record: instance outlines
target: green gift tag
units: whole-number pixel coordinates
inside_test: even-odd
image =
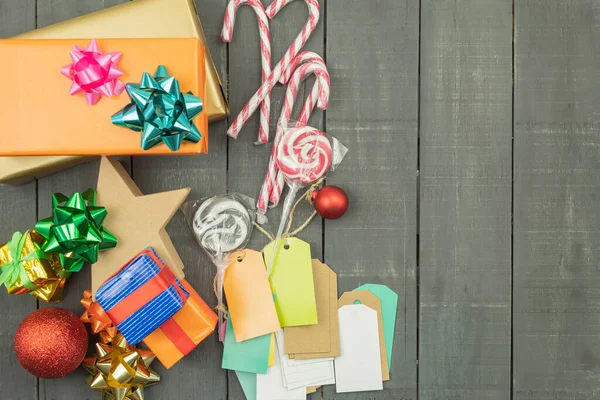
[[[235,371],[243,391],[247,400],[257,400],[257,387],[256,374],[252,373],[245,372],[239,371]]]
[[[232,370],[253,373],[267,374],[271,338],[272,334],[269,334],[240,342],[236,342],[233,329],[230,318],[227,321],[222,364],[222,368]]]
[[[269,278],[275,299],[275,305],[281,327],[313,325],[318,323],[310,246],[309,244],[296,238],[290,238],[279,241],[280,247],[275,259]],[[271,259],[271,254],[273,250],[274,242],[270,242],[263,251],[266,260]]]

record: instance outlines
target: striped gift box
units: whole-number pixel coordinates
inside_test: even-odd
[[[96,292],[96,299],[129,343],[134,345],[140,342],[181,309],[189,296],[189,294],[152,248],[147,248],[138,254],[104,282]]]

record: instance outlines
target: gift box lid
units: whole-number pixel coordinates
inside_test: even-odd
[[[96,294],[96,299],[129,343],[133,345],[137,344],[181,309],[189,296],[189,294],[152,248],[147,248],[138,254],[101,285]]]
[[[89,105],[81,93],[69,95],[73,81],[61,74],[61,68],[72,63],[71,52],[76,45],[86,49],[91,39],[22,40],[2,39],[0,43],[0,74],[5,77],[0,98],[1,121],[4,128],[0,134],[0,156],[98,155],[173,154],[189,154],[206,153],[208,149],[208,121],[205,109],[192,120],[202,136],[197,143],[184,140],[177,152],[162,143],[145,150],[141,146],[142,133],[112,124],[111,116],[130,104],[131,100],[126,91],[117,96],[103,97],[96,105]],[[171,76],[178,80],[181,93],[190,91],[204,100],[205,92],[204,45],[197,38],[181,38],[177,39],[98,39],[97,43],[102,53],[123,53],[117,67],[124,73],[119,79],[123,83],[139,84],[144,73],[154,74],[159,65],[164,65]]]

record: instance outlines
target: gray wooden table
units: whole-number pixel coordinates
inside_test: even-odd
[[[333,85],[329,110],[315,113],[311,122],[348,144],[350,155],[328,182],[345,188],[351,199],[351,209],[341,221],[315,221],[300,237],[311,242],[313,254],[324,259],[338,273],[340,293],[367,282],[386,283],[400,295],[391,379],[383,392],[337,395],[331,385],[317,392],[310,399],[460,400],[464,399],[575,400],[600,399],[600,192],[600,2],[588,0],[322,0],[322,21],[306,47],[325,56]],[[195,157],[135,157],[122,159],[137,183],[146,194],[191,185],[193,198],[235,190],[255,196],[265,169],[269,147],[254,147],[257,118],[251,120],[237,141],[226,139],[226,120],[210,126],[210,155]],[[226,0],[196,0],[210,48],[228,92],[232,110],[236,114],[260,82],[258,31],[251,9],[240,11],[233,42],[227,46],[219,40]],[[17,366],[11,342],[16,327],[27,314],[40,306],[33,298],[2,295],[0,312],[0,399],[98,399],[85,385],[83,370],[61,380],[38,380]],[[243,399],[236,376],[219,368],[222,348],[213,336],[167,373],[158,366],[163,382],[147,391],[148,399]],[[0,241],[7,241],[14,230],[24,230],[50,213],[50,195],[56,191],[70,192],[95,186],[98,162],[91,162],[20,187],[0,187]],[[0,0],[0,36],[6,37],[126,1],[122,0]],[[212,268],[197,246],[180,214],[167,227],[186,265],[188,279],[210,303]],[[272,23],[274,59],[278,59],[306,20],[306,6],[300,0],[288,6]],[[89,269],[70,279],[63,306],[80,313],[79,298],[90,283]],[[283,90],[277,87],[273,96],[273,121],[278,116]],[[250,245],[259,249],[267,242],[257,232]]]

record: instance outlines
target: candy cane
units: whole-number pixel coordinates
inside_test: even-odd
[[[278,204],[284,184],[283,177],[279,172],[276,164],[275,155],[275,150],[283,131],[282,126],[290,119],[294,104],[301,82],[311,74],[317,75],[317,79],[298,119],[298,123],[306,124],[315,105],[324,110],[328,105],[330,81],[326,66],[319,56],[320,61],[318,60],[301,65],[293,74],[287,90],[277,128],[274,145],[270,158],[266,176],[260,191],[257,203],[257,207],[259,211],[259,222],[265,221],[264,215],[266,212],[269,200],[276,205]]]
[[[270,92],[280,78],[283,72],[288,66],[293,58],[297,55],[305,44],[316,27],[320,14],[320,8],[318,0],[303,0],[307,3],[309,10],[309,17],[307,22],[298,36],[286,52],[284,56],[275,66],[266,80],[259,88],[246,105],[242,109],[229,128],[227,134],[236,139],[240,131],[251,115],[255,112],[259,105]],[[266,10],[267,16],[271,19],[286,5],[295,0],[275,0]]]
[[[315,62],[325,64],[323,58],[319,55],[311,51],[303,51],[299,53],[294,57],[287,68],[283,72],[279,80],[279,82],[283,84],[287,84],[290,79],[292,74],[298,67],[300,65],[306,62]]]
[[[271,73],[271,54],[270,31],[267,16],[263,5],[260,0],[230,0],[226,10],[223,27],[221,35],[221,39],[226,42],[230,42],[232,39],[236,14],[239,7],[245,4],[253,8],[257,16],[260,36],[261,56],[261,65],[262,63],[261,77],[263,84]],[[268,142],[269,138],[270,106],[271,98],[268,92],[261,103],[260,122],[258,140],[255,144],[263,144]]]
[[[320,109],[325,110],[328,106],[330,82],[329,74],[325,65],[318,62],[311,62],[300,66],[297,71],[291,76],[290,87],[295,86],[299,87],[302,80],[312,73],[317,75],[317,81],[310,92],[297,121],[302,124],[307,124],[316,103]],[[272,190],[270,192],[269,199],[272,204],[271,207],[275,207],[278,205],[284,185],[284,179],[282,174],[278,171],[275,177]],[[293,97],[291,101],[292,104],[287,115],[281,115],[278,125],[278,129],[281,129],[286,120],[290,120],[291,110],[293,107]],[[289,101],[287,94],[285,101]]]

